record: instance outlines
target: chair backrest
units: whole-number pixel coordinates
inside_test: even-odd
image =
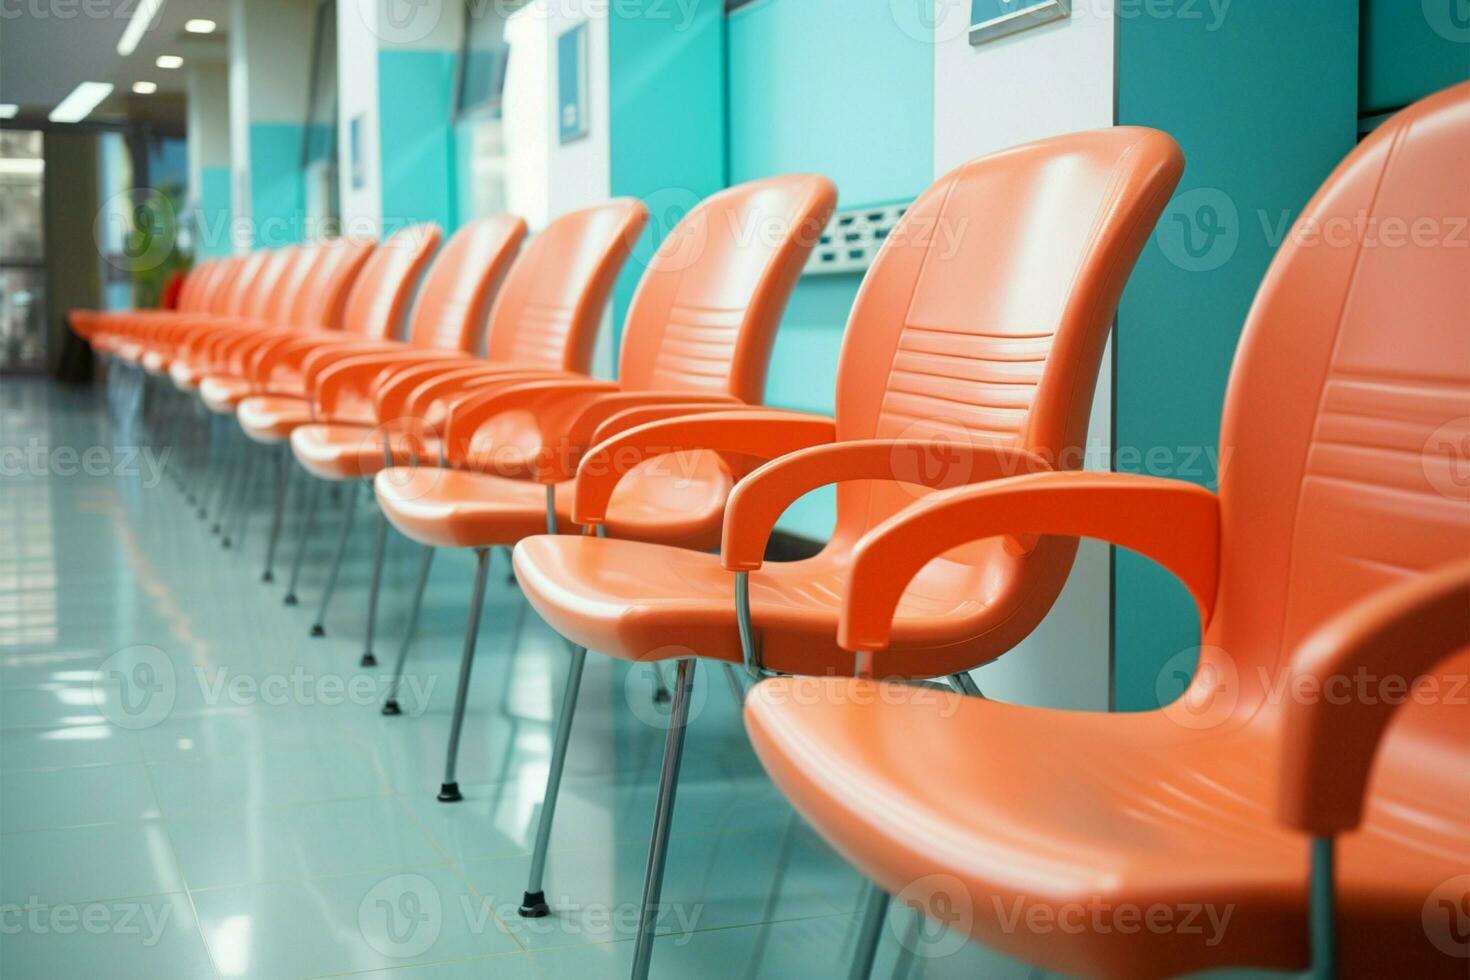
[[[267,249],[260,249],[238,259],[236,272],[228,288],[228,293],[223,302],[224,314],[231,317],[250,317],[263,290],[269,288],[265,277],[274,253]]]
[[[343,327],[348,298],[358,275],[376,247],[373,242],[343,236],[311,247],[312,260],[304,280],[287,313],[287,326],[315,330],[338,330]]]
[[[231,285],[240,273],[244,260],[240,258],[218,260],[212,268],[209,277],[201,286],[196,301],[198,311],[210,314],[227,314],[231,291]]]
[[[284,277],[293,258],[291,248],[276,248],[268,251],[262,265],[255,276],[241,313],[244,318],[253,322],[268,322],[268,313],[283,284]]]
[[[620,198],[558,217],[532,238],[506,274],[492,307],[486,335],[486,359],[536,369],[588,372],[598,329],[615,281],[647,220],[647,208],[635,198]]]
[[[693,207],[663,240],[639,282],[625,320],[619,367],[620,386],[628,390],[668,390],[728,394],[752,404],[762,399],[772,344],[782,312],[811,249],[818,241],[836,203],[836,191],[829,179],[816,175],[793,174],[746,182],[716,193]]]
[[[838,365],[835,425],[839,439],[906,438],[1028,449],[1058,468],[1079,468],[1101,357],[1122,288],[1182,172],[1183,158],[1173,139],[1153,129],[1121,127],[1074,133],[1026,144],[970,161],[940,178],[909,207],[867,272],[850,316]],[[983,541],[951,554],[993,588],[1001,572],[1012,587],[1043,574],[1056,583],[1070,566],[1076,543],[1046,538],[1027,559],[1005,552],[1001,541]],[[855,481],[838,485],[836,541],[851,541],[925,492],[917,486]]]
[[[263,312],[263,319],[279,327],[290,327],[302,321],[292,319],[307,305],[306,292],[311,275],[322,255],[323,246],[319,244],[285,246],[280,251],[285,253],[283,271],[278,286],[268,297]]]
[[[403,228],[391,235],[374,250],[356,277],[347,301],[341,327],[343,331],[378,340],[396,337],[421,273],[438,246],[442,233],[436,224],[424,223]]]
[[[197,313],[203,310],[201,299],[207,291],[209,281],[218,271],[219,260],[207,259],[196,264],[185,279],[179,294],[178,308],[179,312]]]
[[[508,215],[498,215],[472,221],[454,234],[435,258],[423,280],[409,320],[408,341],[414,345],[472,352],[479,342],[486,323],[489,301],[514,258],[526,233],[524,219]]]
[[[1223,558],[1219,591],[1195,686],[1228,685],[1242,715],[1276,703],[1270,690],[1297,644],[1325,619],[1372,591],[1470,554],[1470,244],[1470,82],[1424,99],[1383,123],[1348,156],[1309,202],[1266,274],[1244,328],[1227,390],[1220,437]],[[1411,702],[1395,720],[1390,740],[1426,724],[1456,736],[1463,777],[1470,719],[1463,700],[1449,713]],[[1458,765],[1445,756],[1439,764],[1449,772]]]

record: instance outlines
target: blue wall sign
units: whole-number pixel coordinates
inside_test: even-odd
[[[557,41],[557,78],[558,82],[557,123],[561,143],[568,143],[586,136],[588,132],[587,105],[588,101],[587,88],[588,80],[587,63],[587,24],[583,22],[561,34]]]
[[[971,0],[972,11],[969,37],[971,45],[977,45],[1049,22],[1069,17],[1071,0]]]

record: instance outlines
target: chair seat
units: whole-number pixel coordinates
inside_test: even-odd
[[[696,656],[741,662],[735,604],[735,574],[724,569],[718,555],[627,540],[611,531],[608,538],[534,537],[520,543],[515,552],[516,574],[526,597],[551,627],[576,643],[605,654],[631,660],[657,660]],[[815,557],[795,562],[769,562],[750,574],[751,609],[766,667],[783,672],[852,674],[853,655],[837,647],[834,639],[849,566],[847,545],[835,541]],[[905,674],[922,662],[921,676],[937,676],[988,660],[983,640],[995,613],[980,599],[988,590],[944,560],[923,570],[905,594],[895,623],[895,646],[904,647],[908,660],[888,664]]]
[[[257,442],[267,444],[279,443],[289,438],[295,428],[313,422],[313,415],[310,403],[303,399],[277,395],[253,395],[240,401],[236,413],[242,428],[248,437]]]
[[[200,377],[200,372],[181,359],[175,359],[169,366],[168,372],[175,386],[181,391],[192,391],[197,390]]]
[[[381,429],[375,425],[338,423],[328,424],[314,423],[296,428],[290,436],[293,454],[305,469],[319,478],[329,480],[344,480],[371,477],[386,466]],[[440,449],[439,439],[430,436],[411,440],[396,433],[391,438],[394,466],[408,466],[416,461],[433,464],[438,460]]]
[[[207,408],[216,414],[225,415],[234,414],[237,405],[251,394],[251,387],[248,381],[241,378],[225,375],[208,375],[199,381],[199,393]]]
[[[160,377],[167,374],[170,364],[170,360],[162,351],[150,350],[142,354],[141,363],[145,371],[151,375]]]
[[[1131,715],[1044,710],[871,681],[809,677],[773,679],[758,686],[746,703],[746,725],[761,760],[783,792],[830,843],[889,892],[952,913],[951,925],[993,948],[1046,968],[1087,976],[1163,976],[1234,963],[1299,970],[1307,965],[1308,841],[1274,819],[1278,737],[1261,721],[1228,733],[1192,727],[1177,707]],[[1470,784],[1465,773],[1440,772],[1438,782],[1466,784],[1443,796],[1443,811],[1425,812],[1422,785],[1412,798],[1380,785],[1362,830],[1339,839],[1341,965],[1354,976],[1463,976],[1464,964],[1423,941],[1417,925],[1435,889],[1465,871],[1470,854]],[[1148,928],[1131,910],[1167,909],[1178,928]],[[1185,930],[1184,915],[1203,905],[1192,921],[1199,931]]]
[[[441,547],[481,547],[511,544],[546,531],[546,493],[544,484],[483,473],[421,466],[384,469],[374,478],[378,499],[387,518],[411,539]],[[718,547],[724,502],[733,480],[721,459],[708,452],[666,456],[679,462],[651,460],[630,472],[614,493],[609,508],[609,534],[702,549]],[[556,483],[555,506],[560,530],[577,530],[570,519],[575,482]],[[640,477],[639,469],[661,465],[670,467],[666,475]]]

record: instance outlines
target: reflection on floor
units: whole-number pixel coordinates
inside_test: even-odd
[[[517,917],[545,774],[552,708],[567,662],[565,646],[526,609],[499,555],[485,612],[459,772],[466,799],[455,805],[435,802],[472,567],[469,555],[442,555],[434,569],[400,718],[379,714],[391,652],[404,624],[418,553],[403,539],[390,540],[378,669],[358,668],[372,545],[371,521],[359,519],[324,639],[307,635],[334,544],[329,519],[307,555],[300,606],[283,606],[281,585],[260,582],[266,509],[264,481],[242,546],[224,550],[172,481],[156,472],[163,446],[140,454],[136,407],[122,391],[109,414],[99,393],[7,380],[0,384],[0,925],[0,975],[9,978],[307,977],[369,974],[394,978],[618,977],[628,971],[663,736],[648,672],[589,657],[548,872],[549,919]],[[775,794],[749,749],[724,676],[700,672],[663,900],[672,906],[653,957],[660,978],[846,977],[862,882]],[[893,912],[874,976],[919,978],[1036,977],[1036,972],[919,923],[903,908]],[[286,526],[288,542],[300,531],[300,514]]]

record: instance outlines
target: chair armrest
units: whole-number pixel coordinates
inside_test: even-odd
[[[307,392],[312,396],[319,414],[330,417],[343,393],[355,389],[366,394],[372,382],[387,369],[397,366],[442,362],[454,353],[435,349],[400,348],[368,353],[337,349],[319,350],[306,359],[304,383]]]
[[[1323,838],[1358,827],[1375,752],[1394,712],[1408,697],[1409,687],[1446,657],[1470,645],[1470,561],[1459,561],[1372,593],[1318,626],[1296,649],[1289,662],[1288,691],[1314,691],[1314,697],[1290,697],[1283,706],[1283,757],[1278,798],[1278,818],[1285,824]],[[1360,697],[1351,696],[1364,677],[1379,680],[1394,677],[1404,680],[1404,698],[1385,697],[1377,681]]]
[[[535,417],[543,442],[541,455],[555,455],[556,449],[547,445],[548,439],[561,441],[569,416],[594,396],[618,390],[615,382],[579,376],[492,384],[484,390],[470,391],[452,402],[444,422],[445,459],[452,465],[462,464],[470,457],[476,431],[492,418],[503,413],[516,411],[528,413]]]
[[[835,424],[832,418],[765,408],[734,410],[685,415],[632,427],[596,445],[583,456],[577,471],[572,520],[582,526],[604,524],[608,505],[615,487],[629,471],[648,459],[681,451],[709,450],[772,459],[803,448],[832,442],[835,437]]]
[[[646,423],[690,415],[730,411],[730,404],[723,402],[709,402],[683,401],[625,408],[611,415],[594,430],[588,441],[588,446],[595,446],[627,430]]]
[[[1199,608],[1202,626],[1210,621],[1218,582],[1219,500],[1210,490],[1181,481],[1118,473],[1054,472],[1012,477],[936,493],[889,517],[862,537],[854,548],[851,573],[839,620],[838,643],[847,650],[873,652],[887,647],[893,616],[904,589],[919,570],[931,560],[966,542],[1005,535],[1044,534],[1099,538],[1144,554],[1168,569],[1184,582]]]
[[[322,331],[307,335],[299,335],[288,341],[273,345],[259,356],[251,367],[251,376],[259,385],[266,386],[275,372],[284,369],[294,369],[304,376],[311,359],[323,351],[345,351],[349,353],[367,353],[388,349],[383,342],[352,335],[345,335],[338,331],[328,332]]]
[[[715,393],[704,396],[686,391],[611,391],[604,394],[597,394],[570,406],[560,439],[564,451],[542,455],[534,465],[537,482],[552,483],[572,479],[582,455],[598,441],[594,436],[606,420],[632,409],[691,404],[725,410],[746,407],[733,396]]]
[[[743,478],[732,492],[726,506],[722,539],[722,562],[729,571],[750,571],[760,568],[770,535],[781,514],[802,495],[829,484],[859,480],[884,480],[942,489],[1017,475],[1051,471],[1045,460],[1030,452],[1008,447],[919,440],[870,439],[843,441],[801,449],[767,463]]]
[[[383,373],[374,385],[373,400],[376,412],[380,421],[391,421],[409,412],[409,396],[421,385],[439,377],[481,375],[490,365],[475,359],[465,358],[459,361],[409,365],[402,368],[390,368]]]

